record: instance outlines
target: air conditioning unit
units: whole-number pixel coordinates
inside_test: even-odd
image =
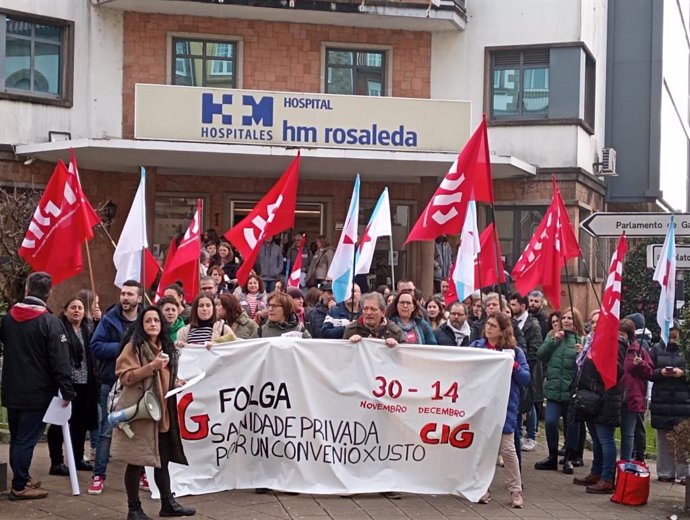
[[[616,150],[613,148],[603,148],[600,166],[599,174],[604,176],[609,175],[613,176],[617,175],[616,168]]]

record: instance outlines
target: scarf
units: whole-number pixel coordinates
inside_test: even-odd
[[[70,355],[74,368],[78,370],[81,368],[84,357],[84,342],[87,336],[86,335],[85,320],[82,320],[79,327],[81,331],[82,339],[81,341],[76,333],[72,324],[64,315],[62,318],[64,329],[65,329],[68,341]]]

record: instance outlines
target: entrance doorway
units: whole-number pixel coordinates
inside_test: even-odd
[[[325,234],[327,217],[327,208],[328,204],[325,202],[298,202],[296,205],[294,225],[294,232],[307,233],[307,244],[315,243],[316,239],[320,235]],[[230,223],[230,227],[236,225],[252,211],[257,201],[243,200],[231,200],[229,203]],[[286,245],[291,243],[293,230],[291,229],[282,233],[282,244]]]

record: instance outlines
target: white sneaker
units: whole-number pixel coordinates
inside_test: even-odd
[[[521,446],[521,450],[527,452],[531,452],[535,451],[537,444],[536,440],[528,438],[523,441]]]

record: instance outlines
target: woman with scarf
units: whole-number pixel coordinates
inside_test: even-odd
[[[263,280],[253,272],[248,278],[246,284],[242,287],[242,291],[239,297],[241,305],[247,315],[258,322],[264,317],[267,303]]]
[[[276,337],[288,334],[298,336],[310,340],[311,336],[307,330],[300,322],[294,310],[294,304],[291,297],[285,293],[277,292],[272,292],[268,298],[268,313],[266,322],[259,328],[259,335],[262,337]]]
[[[93,327],[85,317],[85,304],[80,298],[72,297],[65,305],[60,315],[69,344],[70,359],[72,370],[72,382],[77,395],[72,402],[72,413],[69,423],[71,441],[77,471],[93,471],[93,466],[84,460],[84,446],[87,431],[98,426],[98,385],[96,374],[89,344],[93,330]],[[69,476],[69,470],[64,463],[62,446],[63,442],[62,426],[50,425],[47,436],[51,463],[49,471],[49,475]]]
[[[159,516],[190,516],[196,513],[195,509],[182,506],[175,499],[171,491],[168,467],[169,462],[187,465],[180,436],[175,397],[166,399],[164,394],[183,383],[177,377],[179,355],[170,338],[166,322],[160,309],[153,306],[146,309],[135,321],[130,339],[116,360],[116,374],[122,386],[122,392],[115,406],[117,411],[136,405],[147,391],[152,391],[161,407],[161,418],[157,421],[151,418],[143,418],[127,423],[135,435],[130,438],[118,427],[113,428],[112,447],[113,458],[127,463],[124,479],[128,502],[128,520],[151,520],[143,511],[139,497],[139,479],[143,466],[153,467],[155,481],[161,495]]]
[[[506,418],[503,426],[499,453],[503,459],[508,489],[511,494],[511,504],[513,508],[522,508],[524,503],[522,492],[522,482],[514,438],[517,428],[520,403],[520,386],[529,385],[531,379],[529,369],[525,355],[521,349],[517,347],[511,320],[507,315],[500,313],[495,313],[487,317],[484,327],[483,337],[471,342],[470,347],[501,351],[506,350],[514,352],[514,359]],[[491,500],[491,495],[489,490],[478,502],[485,504]]]
[[[412,344],[417,344],[438,345],[437,340],[428,322],[422,318],[422,314],[418,303],[411,292],[403,291],[396,295],[392,303],[388,308],[386,314],[386,318],[392,321],[402,329],[405,337],[405,343]]]

